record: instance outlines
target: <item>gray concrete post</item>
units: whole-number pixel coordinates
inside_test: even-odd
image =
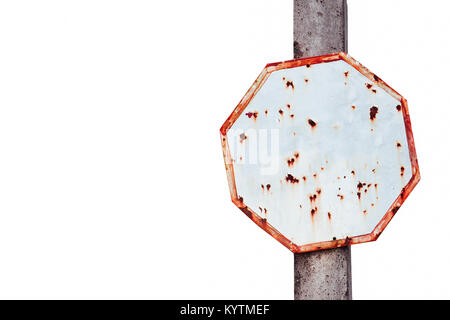
[[[294,58],[300,58],[321,55],[343,51],[347,52],[347,0],[294,0]],[[351,250],[348,246],[339,248],[300,254],[294,254],[294,300],[300,300],[352,300],[351,265]]]

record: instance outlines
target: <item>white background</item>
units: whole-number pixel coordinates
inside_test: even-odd
[[[291,299],[293,295],[293,254],[256,226],[230,202],[219,137],[219,128],[267,62],[292,59],[292,1],[266,0],[198,1],[0,1],[0,298],[35,298],[242,299]],[[449,244],[450,213],[448,208],[450,112],[449,104],[450,26],[448,1],[379,0],[375,1],[349,0],[349,53],[373,71],[408,99],[422,179],[378,241],[352,247],[354,299],[450,298],[450,263]]]

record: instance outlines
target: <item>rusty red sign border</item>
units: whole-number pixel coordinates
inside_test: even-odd
[[[301,253],[334,248],[373,241],[377,239],[397,212],[410,193],[420,180],[420,175],[414,141],[408,107],[407,100],[398,93],[377,76],[346,53],[342,52],[339,53],[267,64],[261,73],[222,126],[220,130],[223,153],[232,202],[254,222],[261,228],[293,252],[296,253]],[[343,60],[349,64],[401,103],[407,137],[410,159],[412,167],[412,177],[383,217],[371,233],[358,236],[298,246],[284,236],[264,219],[260,217],[253,211],[245,205],[237,193],[235,181],[233,164],[229,148],[226,134],[268,78],[272,72],[283,69],[293,68],[308,65],[331,62],[338,60]]]

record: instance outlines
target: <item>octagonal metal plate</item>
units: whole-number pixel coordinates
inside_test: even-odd
[[[383,81],[345,53],[329,55],[268,64],[222,127],[220,131],[226,168],[232,200],[254,222],[293,252],[305,252],[343,246],[376,240],[419,180],[420,176],[406,100]]]

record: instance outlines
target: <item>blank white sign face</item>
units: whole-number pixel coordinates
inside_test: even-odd
[[[376,76],[369,72],[346,54],[342,54],[304,62],[299,60],[273,65],[268,65],[225,125],[226,129],[225,158],[228,164],[231,193],[237,205],[264,229],[296,253],[369,241],[376,239],[419,179],[406,101]]]

